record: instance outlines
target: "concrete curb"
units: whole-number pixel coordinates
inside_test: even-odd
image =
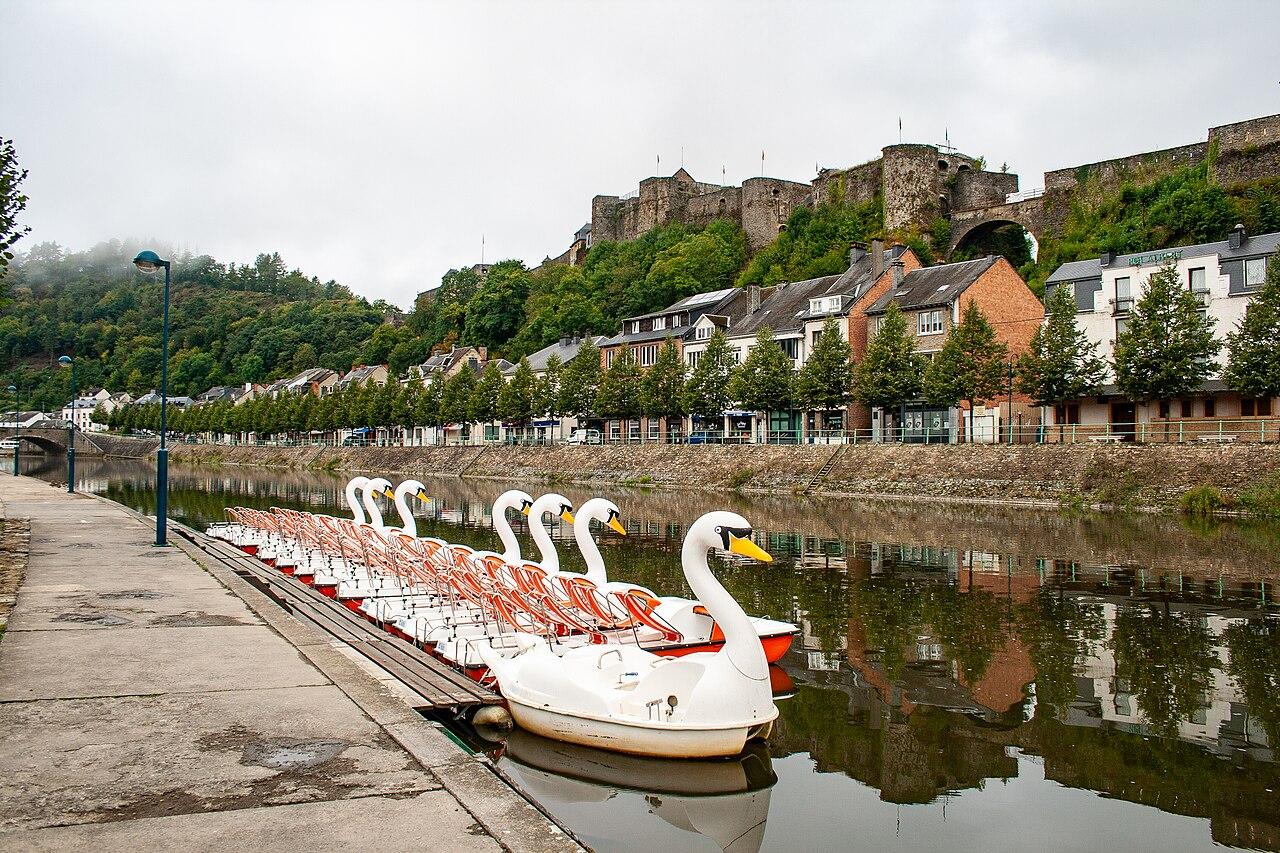
[[[485,757],[468,755],[434,724],[413,711],[376,679],[336,648],[339,643],[291,616],[252,585],[178,536],[169,541],[237,597],[346,695],[444,787],[508,853],[579,853],[587,848],[570,831],[505,780]],[[154,519],[99,495],[85,495],[119,509],[152,528]]]

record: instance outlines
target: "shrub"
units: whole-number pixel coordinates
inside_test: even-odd
[[[728,481],[730,486],[735,489],[739,489],[749,481],[751,480],[755,473],[753,468],[745,468],[735,472]]]
[[[1200,485],[1189,489],[1183,493],[1180,499],[1180,506],[1183,513],[1193,516],[1211,516],[1224,507],[1225,503],[1222,493],[1215,487],[1207,485]]]
[[[1257,483],[1242,490],[1239,496],[1239,506],[1248,514],[1265,518],[1280,518],[1280,474],[1272,474]]]

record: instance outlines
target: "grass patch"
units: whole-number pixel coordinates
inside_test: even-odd
[[[1238,505],[1245,513],[1261,518],[1280,519],[1280,474],[1271,474],[1260,481],[1242,490],[1239,494]]]
[[[639,487],[652,486],[655,481],[650,475],[640,475],[640,476],[623,480],[618,485],[628,487]]]
[[[729,478],[729,485],[735,489],[739,489],[752,479],[756,473],[753,468],[745,468],[737,471]]]
[[[1058,502],[1059,510],[1064,513],[1075,515],[1083,514],[1088,511],[1091,507],[1089,500],[1085,495],[1078,492],[1070,491],[1059,495]]]
[[[1185,491],[1180,498],[1179,503],[1182,512],[1188,516],[1209,517],[1226,507],[1227,502],[1220,490],[1212,486],[1203,484],[1191,488]]]

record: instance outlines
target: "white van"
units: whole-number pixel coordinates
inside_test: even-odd
[[[568,445],[602,445],[602,440],[600,430],[592,429],[580,428],[575,430],[565,442]]]

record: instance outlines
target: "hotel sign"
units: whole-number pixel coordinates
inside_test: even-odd
[[[1179,260],[1182,254],[1182,250],[1168,250],[1170,251],[1155,252],[1131,257],[1127,263],[1131,266],[1142,266]]]

